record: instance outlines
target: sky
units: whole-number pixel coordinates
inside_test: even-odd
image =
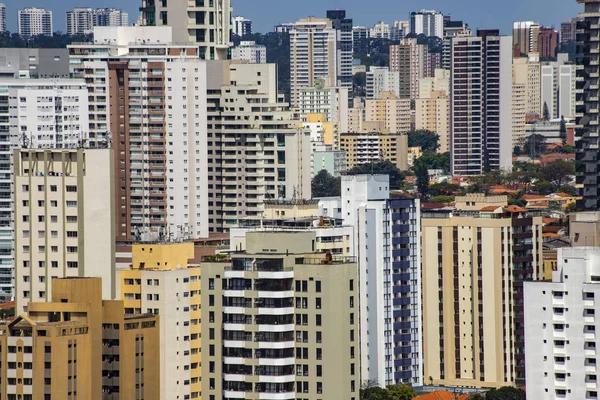
[[[453,19],[466,21],[472,29],[483,28],[498,28],[504,34],[510,34],[513,20],[532,20],[544,25],[560,27],[560,23],[570,17],[574,16],[584,8],[573,0],[388,0],[231,0],[234,8],[234,15],[242,15],[253,20],[253,32],[264,32],[272,31],[274,25],[285,22],[291,22],[307,16],[325,16],[327,9],[345,9],[349,18],[354,19],[354,25],[370,26],[381,20],[390,23],[396,20],[407,20],[409,12],[421,9],[433,9],[452,14]],[[74,7],[106,7],[123,8],[128,12],[130,22],[134,22],[139,14],[140,0],[0,0],[7,5],[7,24],[10,31],[17,31],[17,10],[26,7],[42,7],[53,11],[54,31],[65,31],[65,12]]]

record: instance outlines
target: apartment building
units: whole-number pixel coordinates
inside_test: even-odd
[[[0,48],[0,78],[51,78],[55,79],[64,78],[69,78],[69,59],[67,49],[43,49],[21,48]]]
[[[148,315],[126,316],[122,301],[102,301],[102,280],[98,278],[53,279],[53,296],[51,302],[30,303],[28,312],[17,316],[14,320],[7,324],[0,325],[0,344],[4,350],[0,357],[0,366],[5,377],[0,386],[0,395],[6,399],[31,398],[83,398],[95,400],[105,399],[134,398],[158,399],[158,378],[160,374],[158,354],[153,351],[159,343],[158,316]]]
[[[342,194],[340,204],[332,204],[331,200],[323,202],[322,212],[340,210],[344,225],[354,226],[355,251],[358,258],[361,332],[360,337],[361,356],[360,361],[362,381],[377,381],[380,385],[395,384],[406,384],[416,387],[423,386],[422,349],[420,243],[419,239],[420,223],[420,206],[419,199],[391,198],[389,192],[389,177],[385,175],[342,176]]]
[[[299,103],[300,88],[315,87],[317,79],[323,79],[327,86],[337,86],[336,78],[338,69],[337,64],[337,30],[333,28],[331,19],[311,17],[297,21],[289,32],[290,38],[290,105],[297,107]]]
[[[449,96],[450,94],[450,74],[449,70],[438,68],[434,70],[434,72],[431,77],[422,78],[419,83],[419,98],[431,98],[433,91],[441,92]]]
[[[18,32],[21,37],[26,38],[39,35],[52,36],[53,34],[52,12],[41,8],[30,7],[18,11]]]
[[[399,45],[390,45],[390,71],[397,71],[399,74],[399,89],[400,97],[414,99],[418,98],[419,94],[419,81],[426,76],[425,72],[427,69],[427,54],[428,50],[427,45],[423,45],[417,44],[417,38],[406,39],[406,38],[401,41]]]
[[[476,36],[457,36],[452,39],[451,92],[451,167],[452,175],[478,175],[488,170],[499,169],[510,169],[512,165],[512,136],[511,129],[512,121],[511,110],[512,88],[511,82],[512,62],[510,37],[500,36],[497,30],[479,30]]]
[[[204,60],[227,60],[228,50],[232,45],[231,38],[231,18],[232,8],[230,0],[196,0],[192,1],[186,0],[172,0],[168,1],[142,0],[141,12],[142,24],[146,26],[168,26],[172,28],[172,42],[177,43],[187,43],[194,44],[197,49],[197,57]]]
[[[556,54],[559,43],[559,32],[555,28],[551,27],[541,27],[539,32],[538,41],[538,51],[541,58],[552,58],[556,57]]]
[[[248,232],[246,236],[246,251],[231,254],[231,259],[221,263],[209,262],[202,264],[202,295],[209,300],[202,307],[202,333],[203,343],[202,362],[203,369],[202,390],[203,398],[212,399],[245,397],[249,399],[269,398],[274,397],[291,400],[301,396],[308,398],[338,398],[358,400],[361,380],[360,367],[358,280],[356,263],[352,257],[334,257],[329,253],[315,252],[316,236],[314,232]]]
[[[347,156],[345,152],[340,150],[335,150],[332,145],[328,145],[320,143],[314,142],[313,141],[312,146],[311,174],[313,178],[322,170],[326,170],[331,176],[338,177],[347,170]]]
[[[208,63],[208,194],[209,198],[208,207],[210,232],[227,232],[242,219],[260,219],[264,200],[282,198],[310,198],[311,182],[311,153],[310,132],[299,127],[282,95],[277,94],[276,64],[245,64],[233,62]]]
[[[392,92],[396,94],[396,96],[400,96],[399,87],[399,71],[390,71],[388,67],[380,67],[370,66],[366,76],[366,99],[379,99],[382,93],[387,92]]]
[[[13,151],[14,173],[13,179],[14,225],[15,300],[17,313],[27,312],[27,302],[51,301],[51,279],[58,278],[91,276],[104,278],[103,298],[111,299],[115,297],[115,273],[114,269],[115,239],[114,220],[108,217],[114,214],[114,194],[113,152],[109,149],[80,149],[65,150],[55,149],[22,149]]]
[[[542,250],[542,218],[528,213],[522,208],[507,205],[506,196],[486,197],[480,194],[457,198],[455,209],[443,208],[424,211],[421,220],[422,243],[424,376],[431,377],[435,385],[489,387],[512,385],[523,386],[525,382],[525,347],[523,281],[543,279]]]
[[[206,112],[206,63],[198,59],[198,49],[196,45],[172,44],[171,27],[95,27],[94,32],[94,43],[69,45],[71,71],[75,77],[84,78],[88,86],[90,106],[89,135],[91,145],[106,142],[113,148],[115,156],[115,223],[117,240],[125,246],[132,241],[142,238],[208,237],[208,170],[206,156],[207,131]]]
[[[234,47],[231,51],[231,60],[246,60],[252,64],[263,64],[267,62],[266,47],[263,45],[258,45],[252,41],[242,41],[239,46]]]
[[[346,134],[342,134],[340,140],[340,150],[345,151],[347,155],[347,168],[351,170],[354,166],[387,160],[393,163],[401,170],[406,170],[408,166],[407,162],[408,154],[408,135],[405,133],[350,133]]]
[[[597,398],[600,387],[597,377],[597,336],[598,322],[596,318],[596,300],[600,295],[600,270],[598,261],[600,257],[600,249],[596,247],[558,248],[557,263],[552,273],[552,282],[525,282],[524,287],[526,378],[527,394],[543,399],[592,399]]]
[[[525,86],[526,103],[524,112],[527,114],[536,114],[542,117],[543,113],[543,109],[541,101],[541,66],[538,53],[530,53],[528,57],[524,57],[514,58],[513,63],[512,79],[513,84],[521,84]]]
[[[0,32],[4,32],[7,30],[6,27],[6,7],[4,3],[0,3]]]
[[[444,15],[440,12],[433,10],[421,10],[418,12],[412,12],[410,15],[410,33],[418,35],[423,34],[429,37],[432,36],[436,36],[440,38],[444,38]]]
[[[156,397],[161,400],[180,399],[192,399],[201,397],[201,351],[200,322],[201,304],[200,281],[200,266],[189,263],[194,257],[194,242],[159,244],[146,243],[134,244],[132,248],[132,262],[130,270],[120,271],[121,298],[124,302],[125,313],[135,315],[148,313],[160,316],[160,343],[151,350],[159,354],[161,374],[159,378],[160,394]]]
[[[232,24],[232,32],[238,36],[243,37],[243,36],[252,34],[252,20],[241,16],[235,16],[231,18]]]
[[[122,10],[111,8],[100,8],[96,9],[88,8],[75,8],[66,12],[67,35],[74,35],[89,34],[93,32],[93,27],[98,26],[128,26],[128,13]]]
[[[367,54],[368,50],[367,46],[368,42],[367,40],[369,37],[369,28],[361,26],[353,26],[352,30],[353,40],[353,53]]]
[[[576,91],[576,129],[578,141],[577,147],[578,173],[576,178],[578,185],[583,185],[583,189],[579,192],[583,199],[578,202],[577,207],[582,210],[593,211],[598,209],[600,194],[600,187],[597,180],[599,169],[596,150],[600,144],[598,135],[600,131],[597,123],[600,103],[596,95],[599,82],[598,81],[600,54],[598,54],[599,44],[595,40],[599,33],[598,25],[600,21],[600,0],[577,0],[584,5],[584,12],[578,15],[577,32],[578,52],[585,63],[578,65],[576,73],[576,79],[585,82],[584,86],[578,85]]]
[[[556,62],[546,62],[541,65],[541,101],[542,109],[547,106],[550,118],[555,119],[563,117],[567,118],[575,116],[576,110],[576,70],[577,66],[568,61],[568,54],[564,53],[559,53]]]
[[[326,117],[323,122],[329,122],[337,125],[340,132],[348,132],[348,92],[347,88],[336,86],[327,86],[325,80],[321,79],[316,79],[314,86],[300,89],[297,107],[301,121],[308,122],[308,114],[322,114]]]
[[[402,133],[410,131],[411,127],[411,100],[406,98],[400,98],[392,92],[386,92],[381,94],[379,99],[366,100],[365,105],[365,120],[371,122],[381,122],[383,128],[382,132],[389,133]]]
[[[335,256],[355,256],[354,233],[354,227],[350,225],[344,225],[339,219],[322,216],[319,211],[319,199],[285,199],[281,200],[270,200],[265,202],[264,219],[259,223],[254,221],[244,222],[238,227],[230,229],[230,251],[241,251],[247,248],[246,242],[248,232],[290,232],[301,231],[314,232],[316,236],[316,252],[329,252]]]
[[[517,146],[521,147],[525,145],[527,136],[526,127],[526,121],[527,115],[525,111],[527,107],[527,93],[525,84],[513,83],[512,88],[512,145],[513,149]]]
[[[450,151],[450,98],[446,93],[439,91],[432,91],[427,98],[420,98],[415,100],[415,130],[428,130],[436,133],[439,137],[439,145],[438,152],[443,153]]]
[[[326,15],[332,24],[332,28],[337,31],[336,52],[336,69],[335,86],[346,88],[348,92],[348,105],[352,105],[353,99],[353,75],[352,71],[353,59],[353,19],[347,18],[345,10],[328,10]]]
[[[531,53],[539,53],[538,44],[539,35],[541,27],[538,23],[531,21],[518,21],[513,23],[512,47],[514,50],[517,57]]]

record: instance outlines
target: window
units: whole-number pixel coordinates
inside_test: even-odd
[[[317,297],[319,298],[316,298],[316,300],[315,304],[317,309],[321,309],[321,298]]]
[[[354,290],[354,280],[350,280],[349,283],[349,290],[352,291]]]
[[[66,207],[77,207],[77,201],[66,201]]]
[[[29,222],[29,216],[27,215],[23,215],[22,220],[24,222]]]
[[[316,317],[316,324],[317,326],[321,326],[322,324],[322,318],[321,314],[317,314]]]
[[[77,192],[77,187],[73,185],[67,185],[66,188],[66,192]]]
[[[316,334],[316,342],[318,343],[322,343],[322,333],[321,331],[317,331]]]
[[[318,360],[322,360],[322,348],[317,348],[316,351],[316,359]]]
[[[29,185],[22,185],[22,191],[24,192],[28,192],[29,190]]]
[[[209,295],[209,306],[214,306],[214,295]]]
[[[56,215],[52,215],[51,218],[51,223],[57,223],[58,221],[58,217]]]
[[[322,375],[322,365],[317,365],[316,368],[316,375],[317,377],[321,377]]]
[[[78,235],[77,231],[67,231],[67,237],[70,238],[77,238],[78,236]]]
[[[215,338],[215,329],[213,328],[209,328],[209,338],[210,340],[214,340]]]
[[[51,192],[57,192],[57,186],[55,185],[50,185],[50,188]]]
[[[354,296],[350,296],[350,308],[354,308]]]
[[[321,281],[317,280],[316,282],[315,280],[315,289],[317,293],[320,293],[321,291]]]
[[[38,185],[37,187],[39,192],[45,191],[44,190],[44,185]]]

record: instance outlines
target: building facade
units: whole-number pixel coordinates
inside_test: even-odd
[[[0,78],[69,78],[69,58],[67,49],[43,49],[21,48],[0,48]]]
[[[579,56],[576,74],[577,80],[581,82],[576,85],[576,99],[575,106],[576,118],[577,154],[576,158],[577,184],[582,185],[580,195],[584,198],[577,203],[579,210],[596,211],[600,203],[600,186],[598,182],[598,176],[600,172],[596,149],[600,144],[599,137],[600,129],[597,123],[600,103],[596,95],[599,82],[600,67],[598,63],[600,59],[599,51],[600,47],[596,39],[600,33],[598,26],[600,22],[600,0],[577,0],[584,5],[584,11],[578,16],[580,20],[577,24],[577,43]]]
[[[418,199],[389,198],[389,177],[381,175],[342,176],[341,214],[344,225],[354,226],[356,253],[358,257],[361,331],[360,336],[362,381],[375,381],[378,385],[403,384],[418,387],[423,386],[422,355],[422,336],[420,249],[419,233],[420,229],[420,205]]]
[[[54,278],[93,276],[103,278],[103,297],[109,299],[115,298],[115,272],[114,268],[115,238],[114,219],[107,217],[115,213],[113,190],[114,185],[113,152],[109,149],[38,150],[34,149],[14,150],[14,227],[15,299],[17,313],[27,312],[27,303],[31,301],[49,301],[52,297],[50,282]]]
[[[424,376],[432,378],[435,385],[490,387],[497,387],[514,384],[521,387],[525,384],[525,355],[523,281],[543,278],[542,257],[542,218],[529,215],[523,209],[506,206],[506,197],[495,200],[479,194],[457,199],[456,209],[441,209],[424,211],[422,220],[423,272],[423,304]]]
[[[527,114],[536,114],[542,117],[543,109],[541,102],[541,66],[538,53],[532,53],[527,57],[514,58],[513,62],[512,79],[513,84],[521,84],[525,86],[526,104],[524,111]]]
[[[559,42],[559,32],[555,29],[551,27],[541,27],[539,32],[538,43],[538,51],[541,58],[555,58]]]
[[[6,7],[4,3],[0,3],[0,32],[4,32],[7,30],[6,27]]]
[[[514,54],[518,57],[532,53],[539,53],[538,46],[538,40],[541,27],[538,23],[531,21],[518,21],[513,23],[513,36],[512,34]]]
[[[266,47],[263,45],[256,45],[256,43],[252,41],[242,41],[239,46],[234,47],[231,51],[231,60],[246,60],[253,64],[263,64],[267,62],[267,58]]]
[[[388,67],[377,67],[371,66],[366,74],[366,99],[379,99],[383,92],[392,92],[396,94],[396,96],[400,96],[399,75],[399,71],[390,71]]]
[[[428,130],[436,133],[439,137],[439,145],[438,152],[445,153],[450,151],[450,99],[448,95],[442,92],[436,91],[431,91],[429,98],[420,98],[415,100],[415,130]]]
[[[69,49],[72,73],[75,77],[84,78],[88,84],[90,106],[89,141],[92,146],[105,143],[115,150],[115,194],[117,240],[125,244],[143,238],[208,237],[208,171],[206,155],[207,138],[206,101],[206,63],[198,59],[198,50],[196,45],[172,44],[171,27],[96,27],[94,31],[94,43],[70,45]]]
[[[196,45],[198,58],[205,60],[222,60],[227,59],[229,48],[232,44],[230,35],[231,29],[231,18],[232,8],[230,0],[211,1],[207,0],[199,0],[193,3],[186,0],[157,1],[152,0],[142,0],[141,12],[143,26],[171,26],[173,34],[172,38],[174,43],[192,43]]]
[[[129,315],[142,315],[147,314],[159,316],[160,342],[151,351],[158,353],[160,362],[159,395],[156,397],[162,400],[194,398],[201,398],[201,326],[200,322],[201,306],[200,279],[200,266],[189,263],[194,257],[194,246],[193,242],[163,244],[141,243],[132,245],[132,262],[130,270],[121,271],[120,275],[121,299],[124,303],[125,312]]]
[[[53,32],[52,11],[48,11],[40,8],[27,8],[18,11],[18,29],[19,35],[25,38],[41,35],[48,36],[52,36]]]
[[[451,169],[453,175],[478,175],[486,171],[496,169],[510,169],[512,165],[511,101],[512,97],[512,87],[511,83],[512,61],[510,47],[510,37],[499,36],[499,31],[480,31],[476,37],[460,36],[452,38],[451,93]]]
[[[290,102],[292,106],[298,106],[299,93],[302,88],[312,87],[316,86],[317,78],[325,81],[326,86],[336,86],[337,68],[337,30],[333,28],[332,20],[310,17],[306,19],[302,19],[295,23],[293,29],[289,31],[290,39]]]
[[[548,112],[551,119],[562,118],[560,117],[570,118],[575,116],[576,88],[576,65],[568,62],[568,54],[564,53],[559,53],[556,62],[546,62],[541,65],[541,102],[542,110],[547,106]]]
[[[72,278],[68,279],[53,279],[52,284],[52,301],[40,303],[36,302],[29,303],[29,312],[18,315],[11,323],[0,325],[0,344],[4,350],[0,357],[0,365],[5,378],[0,386],[0,395],[6,399],[19,398],[82,398],[94,400],[106,399],[115,400],[125,397],[158,400],[160,368],[158,354],[154,351],[159,343],[158,316],[146,314],[134,316],[126,315],[122,301],[102,301],[102,278]]]
[[[429,37],[432,36],[436,36],[440,38],[444,38],[444,15],[441,13],[434,10],[422,10],[418,12],[412,12],[410,15],[410,33],[418,35],[423,34]]]
[[[596,300],[600,295],[600,271],[599,267],[600,252],[598,247],[558,248],[557,262],[550,282],[528,282],[524,283],[526,380],[527,393],[543,399],[594,399],[600,389],[597,377],[596,362],[596,349],[599,344],[596,334],[598,328]]]
[[[383,128],[382,132],[391,133],[404,133],[410,131],[411,127],[411,100],[404,98],[398,98],[393,92],[381,93],[380,99],[366,100],[365,105],[365,120],[372,122],[381,122]]]
[[[202,263],[202,293],[209,301],[202,308],[202,346],[209,351],[202,351],[202,396],[207,399],[236,398],[242,397],[253,399],[276,397],[280,399],[292,400],[300,396],[311,398],[340,398],[355,400],[359,398],[360,380],[360,361],[358,283],[356,263],[352,257],[334,257],[329,253],[315,253],[315,232],[247,232],[245,251],[232,254],[231,259],[221,263]]]
[[[399,45],[390,45],[390,71],[399,72],[399,89],[400,97],[414,99],[418,98],[419,94],[419,81],[426,76],[425,74],[427,62],[427,45],[423,45],[417,44],[417,39],[403,39]]]
[[[359,165],[371,163],[376,163],[383,160],[387,160],[391,162],[401,170],[406,170],[408,166],[408,135],[405,133],[349,133],[347,134],[342,134],[340,140],[340,150],[345,151],[347,155],[347,170]]]
[[[311,198],[311,153],[310,132],[302,128],[277,90],[276,64],[241,64],[233,62],[208,63],[208,139],[208,170],[209,174],[208,191],[208,205],[210,232],[226,232],[242,219],[260,219],[264,200],[283,198]]]
[[[324,80],[318,79],[313,87],[304,88],[300,89],[297,107],[301,121],[308,121],[309,114],[320,114],[324,115],[324,122],[328,122],[337,125],[340,132],[348,132],[348,88],[327,86]],[[335,144],[335,142],[327,144]]]
[[[252,20],[246,18],[242,16],[233,16],[232,19],[232,33],[233,33],[241,37],[252,34]]]
[[[335,86],[346,88],[348,91],[348,105],[351,105],[353,101],[353,76],[352,72],[353,56],[353,20],[346,17],[346,10],[327,10],[327,18],[332,22],[332,28],[337,31],[336,52],[336,70]]]
[[[94,24],[93,19],[93,12],[92,8],[75,8],[66,12],[66,31],[68,36],[76,35],[80,35],[92,33],[93,28]]]

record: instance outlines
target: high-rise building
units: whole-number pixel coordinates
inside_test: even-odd
[[[423,385],[422,356],[422,335],[420,249],[420,206],[419,199],[389,198],[389,177],[381,175],[342,176],[342,194],[340,204],[330,208],[340,209],[344,225],[354,226],[356,252],[358,256],[360,321],[361,372],[363,381],[374,381],[380,385],[395,384],[406,384],[418,387]]]
[[[103,278],[104,286],[102,292],[104,298],[110,299],[115,297],[115,231],[114,220],[109,217],[115,213],[114,191],[113,154],[111,149],[23,149],[14,151],[14,220],[15,299],[17,313],[26,312],[28,301],[50,301],[52,297],[50,282],[53,278],[91,276]]]
[[[353,53],[364,54],[368,54],[368,47],[369,29],[365,27],[361,26],[353,26],[352,30],[353,36]]]
[[[136,315],[150,314],[159,315],[160,343],[151,350],[159,355],[161,371],[169,371],[159,375],[159,399],[172,399],[199,398],[201,387],[201,313],[200,266],[191,264],[194,254],[194,242],[158,244],[147,243],[134,244],[132,248],[132,263],[130,269],[121,271],[120,280],[121,298],[124,302],[125,314]]]
[[[541,67],[538,53],[530,53],[528,57],[521,57],[513,59],[512,80],[513,84],[521,84],[525,85],[525,114],[536,114],[540,116],[542,115],[541,93]]]
[[[559,42],[559,32],[555,29],[551,27],[541,27],[539,31],[538,43],[538,47],[537,51],[542,59],[555,58]]]
[[[396,94],[396,96],[400,96],[399,87],[399,71],[390,71],[388,67],[382,67],[370,66],[366,76],[366,99],[379,99],[384,92],[392,92]]]
[[[6,7],[4,3],[0,3],[0,32],[4,32],[7,30],[6,27]]]
[[[327,86],[335,86],[337,78],[337,30],[333,28],[331,20],[311,17],[300,20],[294,24],[294,28],[290,32],[290,89],[291,93],[290,104],[297,107],[300,89],[315,86],[317,78],[325,80]]]
[[[109,8],[100,8],[93,11],[93,26],[129,26],[128,13],[124,11],[119,9]]]
[[[427,62],[427,45],[423,45],[417,44],[417,39],[413,38],[408,39],[404,38],[399,45],[390,45],[390,71],[399,72],[399,97],[414,99],[418,98],[419,92],[419,81],[426,76],[425,74]]]
[[[392,92],[385,92],[380,95],[379,99],[366,100],[365,105],[365,120],[372,122],[382,122],[379,132],[392,133],[405,133],[411,130],[411,99],[400,98]]]
[[[451,71],[440,68],[436,69],[431,77],[422,78],[419,83],[419,98],[425,98],[423,99],[431,98],[433,91],[440,92],[448,96],[450,95],[450,72]]]
[[[368,37],[372,38],[385,39],[390,39],[391,31],[389,24],[386,23],[382,21],[378,21],[373,27],[369,29],[369,33]]]
[[[264,200],[283,198],[311,198],[310,132],[299,128],[301,122],[295,119],[288,105],[278,93],[276,64],[253,64],[230,62],[208,63],[208,128],[208,207],[210,232],[225,232],[237,225],[239,220],[248,219],[261,220]]]
[[[444,15],[441,13],[434,10],[422,10],[418,12],[412,12],[410,15],[410,33],[418,35],[423,34],[429,37],[432,36],[436,36],[440,38],[444,38]]]
[[[390,33],[390,40],[398,41],[401,40],[410,33],[410,21],[406,20],[395,20],[391,28]]]
[[[521,147],[525,145],[526,137],[526,123],[527,115],[526,111],[527,105],[527,95],[526,84],[522,83],[513,83],[512,88],[512,143],[513,149],[517,146]]]
[[[48,11],[40,8],[26,8],[23,10],[18,10],[18,31],[20,36],[27,38],[39,35],[52,36],[53,32],[52,15],[52,11]]]
[[[554,120],[563,116],[567,118],[575,116],[575,112],[576,70],[576,66],[568,61],[568,54],[564,53],[559,53],[556,62],[546,62],[541,65],[541,101],[542,117],[544,108],[547,106],[550,118]]]
[[[142,6],[140,10],[142,14],[142,24],[148,26],[172,26],[173,42],[180,43],[192,43],[197,46],[199,58],[209,60],[223,60],[227,59],[228,48],[232,45],[230,36],[231,28],[231,15],[232,9],[231,0],[224,0],[214,1],[200,0],[193,2],[186,0],[172,0],[168,1],[142,0]]]
[[[576,142],[577,152],[576,158],[577,184],[584,186],[580,191],[582,198],[578,203],[578,209],[593,211],[600,209],[600,186],[598,179],[600,172],[600,167],[597,155],[600,142],[600,128],[597,123],[600,112],[600,102],[597,95],[599,86],[600,60],[600,47],[597,39],[600,34],[600,0],[576,0],[584,5],[584,12],[578,15],[577,30],[577,51],[578,55],[576,75],[577,79],[575,108],[576,114],[576,134],[579,140]]]
[[[353,101],[353,76],[352,72],[353,54],[353,20],[346,17],[346,10],[327,10],[327,18],[332,22],[332,28],[337,31],[336,54],[336,70],[335,86],[347,88],[348,92],[348,105],[350,106]]]
[[[108,142],[114,150],[115,196],[115,224],[117,240],[124,245],[138,239],[189,237],[208,237],[208,171],[206,155],[207,138],[206,101],[206,63],[198,59],[198,47],[192,44],[172,44],[171,27],[95,27],[94,32],[94,43],[69,45],[72,72],[75,77],[85,78],[89,85],[90,118],[89,123],[90,143]]]
[[[512,95],[511,75],[512,71],[512,61],[510,45],[511,38],[500,36],[497,30],[480,30],[475,37],[459,36],[452,38],[451,89],[451,167],[453,175],[478,175],[488,170],[499,169],[510,169],[512,165],[511,101]]]
[[[53,296],[51,302],[29,302],[28,313],[22,313],[9,323],[0,325],[0,344],[4,350],[0,355],[0,367],[7,376],[0,386],[0,396],[7,399],[46,398],[83,398],[92,400],[130,398],[139,398],[159,400],[159,378],[162,374],[159,365],[158,347],[160,334],[158,323],[159,317],[151,314],[127,315],[122,301],[103,300],[102,278],[54,279],[46,284],[52,287]]]
[[[92,8],[75,8],[66,12],[66,20],[67,30],[66,28],[67,35],[73,35],[88,34],[92,32],[94,24],[93,12]]]
[[[455,28],[451,28],[445,29],[445,35],[443,39],[441,59],[441,67],[449,72],[451,68],[452,54],[452,41],[454,37],[461,36],[465,36],[469,37],[472,36],[472,31],[468,28],[468,24],[459,23]]]
[[[408,167],[407,161],[408,153],[408,137],[406,133],[347,133],[340,136],[340,150],[347,152],[347,168],[351,169],[356,166],[366,164],[379,162],[383,160],[387,160],[394,164],[401,170],[406,170]]]
[[[310,87],[301,89],[299,95],[298,110],[301,120],[306,122],[308,114],[323,114],[325,117],[325,122],[329,122],[337,124],[340,132],[347,132],[348,108],[348,93],[347,88],[337,87],[328,87],[323,80],[318,79],[314,87]]]
[[[266,46],[262,45],[258,45],[253,41],[242,41],[239,46],[232,48],[231,53],[231,60],[246,60],[253,64],[263,64],[267,62]]]
[[[232,32],[238,36],[243,37],[252,34],[252,20],[246,18],[242,16],[233,16],[232,19]]]
[[[530,53],[539,53],[538,44],[539,35],[541,27],[538,23],[531,21],[520,21],[513,23],[513,34],[512,38],[513,40],[512,45],[515,55],[520,56],[526,55]]]
[[[570,18],[561,24],[560,39],[560,43],[563,44],[576,41],[576,27],[578,19],[576,18]]]
[[[457,198],[455,209],[445,208],[424,211],[422,220],[423,332],[425,377],[431,377],[434,385],[496,387],[514,384],[522,387],[525,383],[525,355],[523,282],[542,278],[542,218],[530,215],[522,208],[507,205],[507,196],[469,195]]]
[[[202,398],[244,398],[253,399],[268,398],[293,399],[300,395],[311,398],[340,398],[354,400],[359,398],[361,375],[360,361],[361,357],[359,298],[359,279],[355,259],[351,257],[336,257],[330,253],[316,252],[316,233],[309,231],[290,232],[247,232],[244,251],[232,253],[231,258],[224,262],[206,262],[202,264],[201,290],[203,298],[202,311]]]
[[[600,298],[600,249],[596,247],[558,248],[557,262],[550,282],[525,282],[524,287],[526,383],[527,395],[546,400],[561,398],[570,399],[584,399],[597,397],[600,386],[597,378],[596,355],[598,345],[597,330],[598,323],[596,311],[598,310],[596,299]]]
[[[438,152],[445,153],[450,151],[450,99],[447,93],[440,91],[432,91],[428,97],[419,98],[415,100],[415,130],[428,130],[436,133],[439,137],[439,147]]]

